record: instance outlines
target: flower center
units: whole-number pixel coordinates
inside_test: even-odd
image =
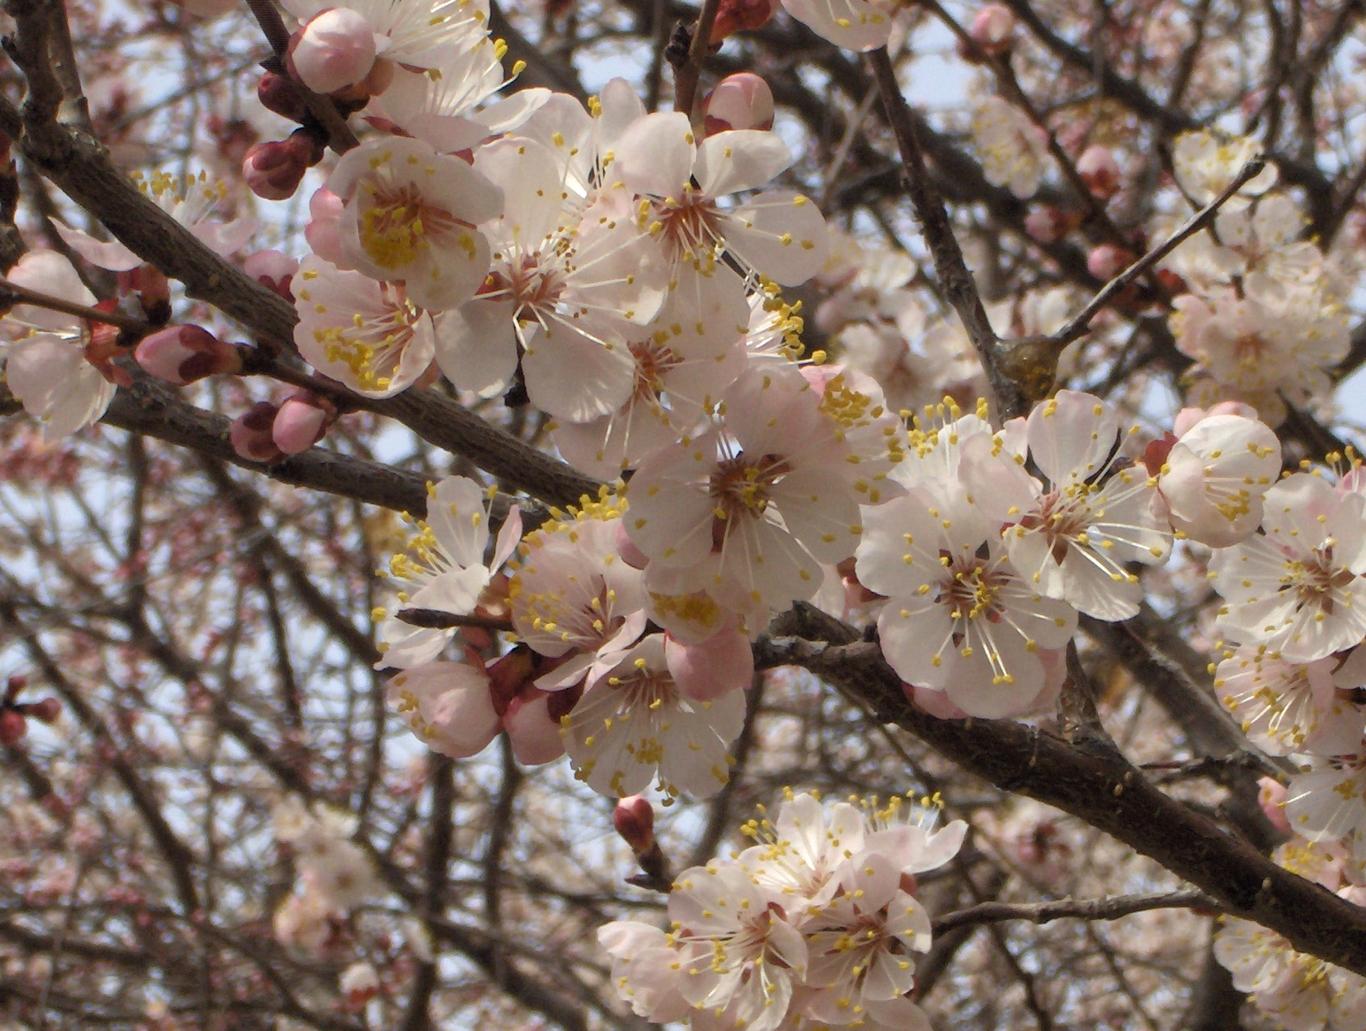
[[[770,503],[769,491],[791,468],[785,459],[778,455],[766,454],[756,460],[747,458],[742,453],[733,458],[722,460],[710,478],[709,493],[714,502],[714,514],[723,536],[726,522],[738,516],[756,518],[764,513]]]
[[[426,204],[418,190],[409,185],[386,192],[383,187],[367,184],[372,193],[371,203],[366,205],[361,215],[360,238],[363,249],[375,264],[386,269],[397,268],[413,262],[428,243],[428,236],[433,232],[448,229],[457,221],[447,212]]]

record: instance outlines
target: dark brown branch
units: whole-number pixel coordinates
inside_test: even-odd
[[[985,311],[975,280],[966,264],[941,196],[930,178],[912,120],[885,47],[869,53],[866,58],[872,70],[903,162],[903,181],[934,264],[940,290],[957,313],[980,359],[996,401],[995,411],[1003,418],[1023,414],[1039,392],[1034,383],[1027,389],[1014,377],[1008,375],[999,342]],[[1048,386],[1052,383],[1054,363],[1047,373]]]
[[[1213,821],[1163,794],[1117,751],[1103,748],[1075,748],[1038,728],[1009,721],[936,719],[908,704],[899,676],[882,660],[877,643],[859,641],[856,631],[801,604],[775,623],[773,634],[800,633],[800,637],[768,636],[756,643],[756,656],[761,666],[798,665],[865,699],[880,719],[910,731],[968,771],[991,781],[1003,790],[1021,793],[1073,814],[1138,850],[1207,893],[1226,911],[1262,924],[1286,937],[1295,948],[1359,972],[1366,971],[1366,911],[1268,861],[1251,843],[1233,836]]]

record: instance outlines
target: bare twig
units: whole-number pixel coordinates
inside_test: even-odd
[[[1163,243],[1148,252],[1108,282],[1079,313],[1050,336],[1060,348],[1086,334],[1093,319],[1120,293],[1188,238],[1206,227],[1213,219],[1219,210],[1265,167],[1265,159],[1259,156],[1247,162],[1223,191],[1197,212]]]
[[[1067,898],[1040,903],[1020,904],[989,901],[944,914],[933,921],[934,934],[938,935],[956,927],[1018,920],[1040,924],[1059,919],[1114,920],[1133,914],[1158,909],[1177,908],[1220,909],[1218,902],[1201,891],[1183,890],[1178,891],[1082,900]]]
[[[145,320],[119,312],[79,304],[14,283],[0,277],[0,302],[22,301],[33,305],[91,321],[107,323],[143,336],[153,328]]]
[[[675,110],[683,113],[691,119],[693,116],[698,84],[702,65],[710,45],[709,41],[719,5],[719,0],[704,0],[698,19],[693,28],[691,40],[686,58],[681,65],[675,66]]]

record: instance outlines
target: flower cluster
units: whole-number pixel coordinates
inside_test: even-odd
[[[1237,918],[1225,918],[1214,940],[1214,957],[1231,972],[1234,987],[1249,994],[1258,1008],[1288,1031],[1358,1031],[1366,1026],[1366,978],[1312,956],[1296,951],[1284,938],[1255,923]],[[1366,905],[1366,883],[1350,873],[1340,854],[1297,838],[1279,847],[1271,857],[1279,864],[1358,905]]]
[[[789,793],[772,821],[765,814],[742,829],[756,843],[731,859],[684,871],[675,881],[668,900],[669,932],[638,922],[614,922],[601,928],[598,939],[613,959],[613,979],[621,996],[641,1015],[655,1022],[687,1020],[693,1029],[766,1031],[807,1026],[929,1029],[928,1019],[907,996],[915,984],[915,956],[931,947],[931,919],[917,896],[916,875],[943,865],[959,851],[967,828],[960,820],[934,831],[937,808],[896,797],[858,799],[825,807],[815,795]]]

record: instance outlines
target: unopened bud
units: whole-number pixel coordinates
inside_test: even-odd
[[[286,76],[273,72],[266,71],[257,86],[258,99],[263,107],[292,121],[303,122],[308,116],[307,104],[295,83]]]
[[[1109,280],[1116,276],[1135,260],[1135,256],[1128,250],[1113,244],[1098,244],[1087,256],[1087,267],[1090,274],[1101,280]]]
[[[240,349],[223,341],[196,325],[169,326],[147,336],[138,344],[134,356],[140,366],[149,373],[172,384],[185,385],[211,375],[240,372],[242,366]]]
[[[1011,11],[1000,3],[990,3],[980,9],[974,17],[969,30],[969,35],[982,51],[992,56],[999,56],[1009,51],[1015,26],[1015,18]]]
[[[243,260],[243,271],[270,289],[292,302],[293,297],[290,287],[293,276],[297,273],[299,261],[277,250],[268,249],[254,252]]]
[[[635,856],[643,855],[655,848],[653,809],[648,799],[641,795],[633,795],[619,800],[613,812],[613,822],[616,832],[631,848]]]
[[[1286,834],[1294,833],[1285,812],[1285,805],[1288,793],[1286,787],[1271,777],[1263,777],[1258,780],[1259,791],[1258,802],[1269,822],[1278,830]]]
[[[767,130],[772,128],[774,117],[774,101],[772,93],[764,79],[750,71],[730,75],[721,80],[705,100],[703,105],[705,133],[709,135],[728,130]]]
[[[328,94],[360,82],[366,78],[375,62],[376,50],[374,31],[368,19],[356,11],[345,7],[336,7],[314,16],[290,42],[289,59],[294,72],[309,89],[321,94]]]
[[[4,709],[0,714],[0,745],[13,746],[23,739],[27,730],[25,718],[21,713],[14,709]]]
[[[250,189],[259,196],[268,200],[282,200],[291,197],[297,189],[307,169],[321,159],[322,150],[313,134],[300,128],[284,141],[271,141],[255,144],[248,151],[243,163],[243,174]]]
[[[756,29],[763,26],[772,18],[779,6],[778,0],[720,0],[710,36],[709,43],[714,46],[735,32]]]
[[[1025,229],[1031,238],[1041,243],[1052,243],[1062,238],[1072,227],[1072,220],[1067,213],[1051,204],[1031,209],[1026,216],[1024,222]]]
[[[272,462],[284,457],[272,439],[272,428],[277,409],[273,403],[259,402],[232,422],[229,432],[230,442],[235,452],[244,459],[259,462]]]
[[[297,454],[307,450],[320,440],[337,416],[337,410],[329,401],[309,391],[299,391],[288,398],[279,408],[273,420],[271,435],[275,446],[286,455]]]
[[[1093,144],[1085,149],[1076,162],[1077,171],[1092,194],[1098,198],[1106,200],[1113,196],[1120,188],[1120,170],[1109,148],[1098,144]]]

